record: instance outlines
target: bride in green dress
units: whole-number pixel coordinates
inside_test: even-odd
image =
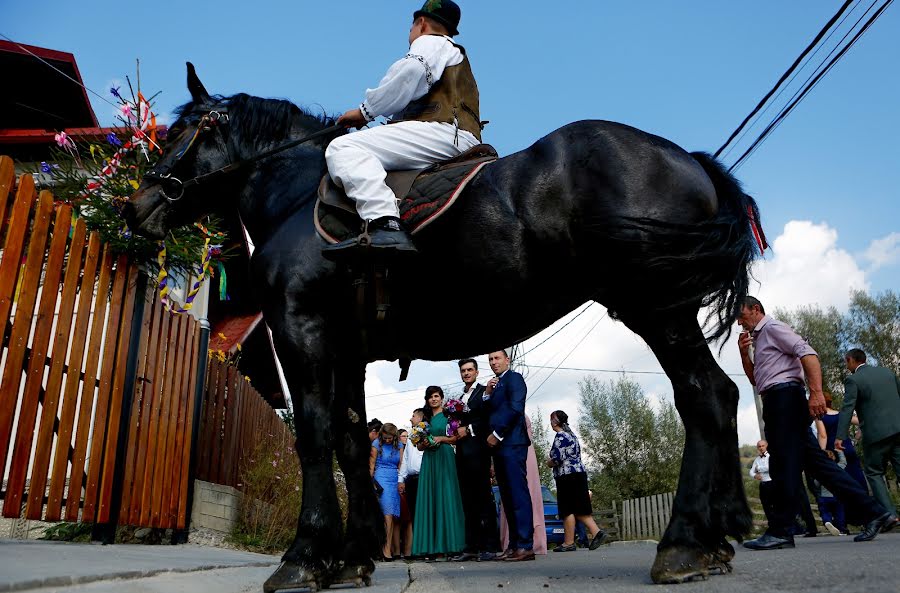
[[[429,423],[430,431],[434,445],[430,446],[426,443],[418,445],[424,452],[421,466],[413,527],[413,539],[412,554],[418,556],[431,556],[441,554],[456,554],[465,548],[465,530],[453,448],[457,438],[445,436],[448,420],[443,411],[444,392],[437,386],[431,386],[426,389],[425,421]]]

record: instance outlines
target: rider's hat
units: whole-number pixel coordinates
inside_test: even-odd
[[[421,10],[416,11],[413,15],[415,19],[421,16],[425,16],[430,18],[445,26],[451,37],[459,34],[458,27],[461,17],[461,11],[458,5],[451,0],[427,0]]]

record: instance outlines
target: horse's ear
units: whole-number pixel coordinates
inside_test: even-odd
[[[187,62],[187,85],[194,104],[207,104],[211,102],[210,96],[197,75],[193,63]]]

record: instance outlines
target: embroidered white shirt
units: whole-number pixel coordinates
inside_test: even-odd
[[[459,64],[463,61],[462,53],[447,36],[422,35],[413,42],[407,54],[391,66],[377,88],[366,90],[366,98],[359,108],[368,121],[372,121],[378,116],[390,116],[401,112],[409,103],[426,95],[434,84],[441,78],[445,68]]]

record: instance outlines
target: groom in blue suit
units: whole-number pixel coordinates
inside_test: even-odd
[[[533,524],[532,505],[526,477],[526,463],[528,447],[530,443],[524,418],[527,387],[522,376],[509,368],[510,360],[505,350],[489,353],[488,363],[496,376],[488,381],[483,396],[488,403],[489,415],[488,425],[491,432],[487,437],[487,442],[492,451],[495,473],[509,528],[510,539],[509,548],[497,558],[506,561],[519,561],[534,560],[533,543]]]

